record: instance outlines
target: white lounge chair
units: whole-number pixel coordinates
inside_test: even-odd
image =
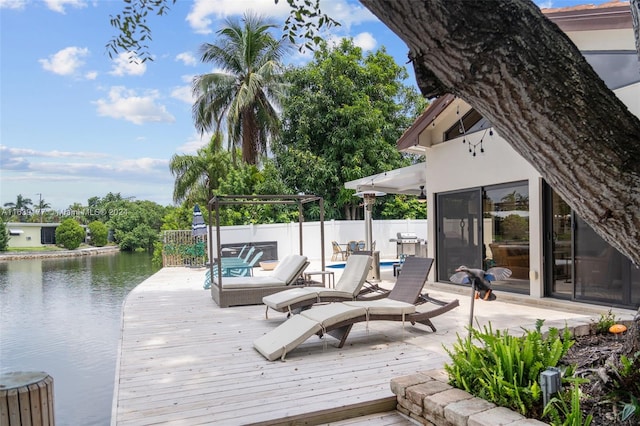
[[[293,285],[309,264],[306,256],[293,254],[287,256],[278,262],[278,266],[272,271],[270,275],[262,276],[230,277],[222,277],[222,288],[219,287],[219,282],[217,277],[211,281],[211,293],[212,297],[221,308],[226,307],[240,305],[253,305],[262,304],[262,298],[270,294],[280,292],[288,286]]]
[[[372,261],[372,257],[367,255],[352,255],[347,260],[343,272],[334,288],[316,287],[298,287],[281,291],[264,297],[262,301],[266,306],[265,316],[268,318],[268,310],[271,309],[282,312],[292,313],[294,310],[307,307],[319,302],[334,302],[352,300],[356,299],[364,284],[371,267]]]
[[[446,312],[458,306],[458,300],[447,303],[422,295],[421,292],[434,259],[411,257],[406,261],[394,287],[387,298],[368,301],[351,301],[315,306],[291,317],[274,329],[254,341],[254,348],[270,361],[284,359],[286,355],[314,334],[322,336],[327,334],[340,340],[338,347],[343,347],[351,329],[355,323],[383,320],[408,322],[412,324],[421,323],[428,326],[434,331],[436,330],[430,319]],[[417,308],[424,302],[435,303],[438,307],[430,309]]]

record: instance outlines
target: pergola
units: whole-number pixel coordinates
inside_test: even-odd
[[[220,206],[237,205],[266,205],[270,204],[283,205],[298,205],[299,231],[299,254],[303,256],[303,229],[304,215],[303,211],[304,205],[314,202],[318,202],[320,213],[320,234],[321,256],[321,266],[324,271],[325,265],[324,242],[324,202],[322,197],[314,195],[300,194],[298,195],[233,195],[215,196],[208,202],[209,222],[211,225],[213,215],[215,215],[216,231],[216,257],[213,256],[212,232],[212,226],[209,226],[209,260],[211,276],[213,281],[213,259],[221,259],[222,255],[221,243],[220,210]],[[222,274],[217,274],[218,282],[218,291],[222,291]]]

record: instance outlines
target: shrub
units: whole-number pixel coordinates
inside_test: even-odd
[[[72,218],[66,218],[56,229],[55,235],[56,237],[56,244],[60,245],[67,249],[72,250],[79,247],[85,236],[85,231],[79,223]]]
[[[105,224],[99,221],[92,221],[88,226],[91,236],[91,245],[98,247],[104,247],[107,243],[108,229]]]
[[[540,373],[548,367],[555,367],[573,344],[569,330],[565,330],[560,340],[558,329],[551,328],[545,338],[541,331],[543,320],[537,320],[535,330],[525,330],[526,334],[521,337],[510,336],[507,332],[493,331],[490,324],[484,327],[484,331],[471,329],[469,337],[464,339],[459,336],[452,349],[445,348],[452,362],[445,365],[445,370],[448,374],[450,384],[471,394],[497,404],[517,411],[526,416],[542,407],[542,393],[538,382]],[[472,341],[478,341],[480,345],[474,345]]]
[[[4,221],[0,220],[0,251],[6,251],[8,248],[8,244],[10,237],[8,231],[8,230]]]

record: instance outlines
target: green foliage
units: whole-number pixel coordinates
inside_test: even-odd
[[[186,202],[177,207],[167,207],[166,212],[162,220],[161,230],[183,230],[190,229],[193,221],[193,206]],[[206,223],[208,216],[202,206],[200,206],[203,211],[203,217]]]
[[[519,215],[513,214],[504,218],[502,224],[503,234],[505,239],[510,240],[528,240],[529,224],[528,219]]]
[[[128,202],[124,208],[120,210],[118,214],[112,216],[108,224],[114,232],[114,237],[121,250],[128,251],[132,251],[141,248],[152,251],[155,243],[158,239],[159,233],[162,223],[162,219],[165,213],[165,208],[151,201],[137,201],[133,202]]]
[[[215,133],[208,145],[199,149],[196,155],[175,155],[171,158],[169,166],[172,174],[175,178],[173,197],[175,202],[185,201],[192,206],[197,203],[204,207],[212,197],[219,184],[227,175],[231,160],[230,154],[222,149],[220,133]]]
[[[67,249],[72,250],[78,248],[84,239],[85,237],[85,230],[74,218],[67,218],[61,222],[61,224],[57,227],[55,232],[56,240],[56,244],[62,246]]]
[[[526,415],[541,403],[542,394],[538,382],[539,375],[545,368],[555,366],[573,344],[569,331],[565,329],[561,339],[558,330],[552,327],[544,337],[541,331],[543,320],[538,320],[535,330],[525,330],[525,335],[521,337],[510,336],[507,332],[493,331],[490,324],[484,327],[484,331],[470,329],[470,337],[464,339],[459,336],[452,349],[445,348],[452,362],[444,365],[451,384],[472,394],[501,406],[516,410]],[[472,341],[477,341],[480,345],[475,345]]]
[[[618,368],[613,367],[613,374],[614,378],[612,386],[613,390],[610,396],[611,400],[615,401],[621,405],[622,409],[620,413],[620,418],[624,421],[636,416],[640,419],[640,405],[637,398],[640,394],[640,352],[635,352],[631,358],[621,354],[619,361],[620,361]]]
[[[0,251],[6,251],[8,248],[8,243],[10,238],[8,230],[4,221],[0,218]]]
[[[427,219],[427,208],[426,204],[419,201],[416,196],[398,194],[394,196],[386,195],[380,217],[383,219]]]
[[[275,38],[270,32],[276,25],[249,11],[243,16],[242,20],[228,19],[225,26],[217,32],[218,36],[214,44],[204,43],[200,49],[202,62],[209,63],[212,67],[223,71],[196,76],[193,83],[194,94],[196,98],[192,110],[195,127],[202,133],[210,131],[216,133],[221,132],[221,123],[225,122],[227,126],[226,131],[230,146],[241,147],[243,161],[250,164],[258,164],[259,154],[267,154],[267,142],[279,132],[279,118],[277,112],[281,97],[285,89],[283,78],[284,72],[282,60],[292,48],[287,40]]]
[[[615,313],[614,315],[610,309],[607,313],[600,314],[600,316],[596,324],[596,332],[599,334],[604,334],[609,332],[609,328],[615,324],[616,324],[616,320]]]
[[[283,178],[285,185],[295,193],[302,192],[322,196],[325,201],[325,218],[330,219],[344,219],[347,209],[356,209],[362,200],[353,196],[355,191],[344,189],[344,182],[408,165],[412,162],[397,151],[395,142],[423,109],[426,101],[413,89],[403,85],[403,80],[407,78],[406,69],[398,65],[384,49],[364,55],[362,50],[354,45],[352,40],[345,39],[339,45],[330,48],[327,44],[321,44],[312,61],[304,67],[293,69],[286,75],[289,86],[288,94],[283,100],[282,137],[273,141],[274,161]]]
[[[100,247],[107,245],[108,229],[105,224],[99,221],[93,221],[87,226],[90,232],[91,238],[91,242],[93,246]]]
[[[559,396],[552,398],[544,409],[543,416],[548,416],[551,420],[551,426],[589,426],[592,421],[593,417],[590,413],[585,417],[582,411],[580,402],[581,392],[577,382],[574,382],[570,391],[564,393],[560,393]]]
[[[626,421],[636,416],[640,417],[640,404],[637,397],[630,393],[630,402],[624,403],[622,411],[620,417],[622,421]]]

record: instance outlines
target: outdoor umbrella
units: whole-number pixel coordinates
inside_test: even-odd
[[[207,234],[207,227],[205,223],[200,209],[198,204],[196,204],[193,211],[192,232],[192,236],[196,237],[197,236],[202,236]]]

